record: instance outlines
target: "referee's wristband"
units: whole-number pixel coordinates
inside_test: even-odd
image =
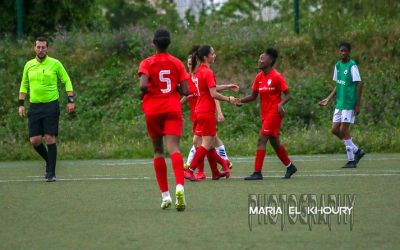
[[[24,99],[20,99],[19,98],[18,103],[19,108],[20,106],[24,106],[24,102],[25,100]]]
[[[74,96],[67,96],[67,99],[68,103],[74,103]]]

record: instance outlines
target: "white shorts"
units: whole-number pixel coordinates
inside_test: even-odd
[[[337,123],[349,123],[354,124],[355,120],[355,115],[354,110],[345,110],[335,109],[332,122]]]

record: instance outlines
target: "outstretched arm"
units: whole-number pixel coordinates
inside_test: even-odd
[[[253,101],[257,98],[258,94],[259,93],[255,91],[251,91],[253,92],[249,95],[240,99],[240,103],[247,103]]]
[[[336,94],[336,86],[335,86],[331,93],[330,93],[328,97],[320,101],[319,104],[321,106],[326,106],[329,102]]]
[[[225,101],[232,104],[237,104],[239,100],[236,98],[232,96],[225,96],[217,92],[216,87],[211,87],[213,88],[209,88],[211,96],[216,100]]]
[[[221,85],[216,85],[216,89],[217,91],[230,90],[236,92],[238,92],[240,88],[239,87],[238,85],[232,84],[223,84]]]

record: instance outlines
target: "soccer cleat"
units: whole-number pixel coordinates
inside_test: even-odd
[[[230,161],[228,160],[224,160],[224,163],[222,165],[222,170],[223,168],[222,174],[227,178],[231,177],[230,176]]]
[[[47,175],[46,182],[55,182],[56,180],[56,176],[54,174],[50,173]]]
[[[349,161],[341,168],[356,168],[357,166],[356,162],[354,161]]]
[[[44,179],[47,179],[49,177],[49,173],[47,172],[45,172],[44,177]]]
[[[194,174],[193,169],[192,171],[189,167],[188,169],[184,171],[184,178],[189,180],[192,181],[196,181],[196,176]]]
[[[233,165],[231,161],[229,161],[230,165],[229,163],[229,168],[232,169],[233,167]]]
[[[213,174],[212,176],[212,180],[218,180],[223,177],[225,177],[225,174],[218,171],[218,173],[217,174]]]
[[[184,170],[187,170],[189,168],[190,164],[191,163],[186,163],[188,162],[184,163]]]
[[[170,197],[167,198],[162,200],[161,207],[162,209],[166,209],[170,207],[172,205],[172,201]]]
[[[291,163],[289,167],[288,166],[284,177],[281,178],[283,179],[290,179],[293,174],[297,172],[297,169],[294,164]]]
[[[355,153],[354,155],[355,157],[355,163],[358,164],[358,163],[365,154],[365,151],[363,149],[359,148]]]
[[[244,180],[263,180],[263,176],[261,172],[253,172],[252,174],[244,178]]]
[[[45,171],[44,178],[47,179],[49,175],[50,171],[49,167],[46,163],[45,167]]]
[[[205,180],[206,178],[206,176],[204,172],[196,172],[198,173],[194,174],[196,180],[198,181]]]
[[[176,201],[175,206],[177,211],[184,211],[186,207],[186,204],[185,199],[183,186],[179,185],[177,185],[176,192]]]

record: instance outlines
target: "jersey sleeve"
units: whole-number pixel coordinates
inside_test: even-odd
[[[259,75],[257,75],[254,80],[252,85],[252,89],[254,92],[258,92],[259,86]]]
[[[206,77],[206,81],[208,88],[211,88],[216,87],[216,82],[214,74],[210,69],[208,72],[207,70]]]
[[[353,65],[351,68],[352,81],[355,82],[360,82],[361,80],[360,74],[358,69],[357,65]]]
[[[288,90],[288,85],[285,79],[282,75],[278,75],[277,78],[278,83],[279,81],[279,87],[281,92],[283,92],[287,90]]]
[[[28,64],[29,63],[25,64],[23,71],[23,74],[20,87],[20,91],[18,92],[25,93],[25,95],[28,91],[29,86],[28,71]]]
[[[335,81],[336,83],[337,79],[337,69],[335,64],[333,74],[333,81]]]
[[[144,60],[140,63],[139,67],[137,75],[138,73],[138,76],[141,76],[143,74],[147,76],[149,76],[149,71],[148,60]]]
[[[185,68],[182,62],[178,61],[177,64],[178,69],[179,73],[179,82],[181,82],[185,80],[188,80],[190,77]]]
[[[58,61],[57,64],[57,75],[60,80],[64,85],[67,92],[72,92],[73,90],[72,82],[71,81],[69,76],[61,62]]]

